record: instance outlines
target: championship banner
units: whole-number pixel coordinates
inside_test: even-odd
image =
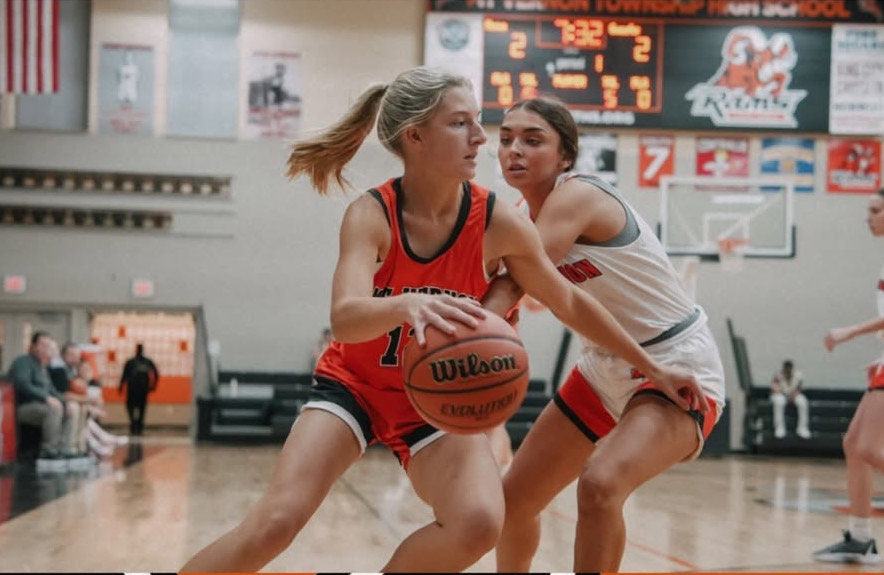
[[[884,134],[884,25],[835,25],[832,31],[829,130],[833,134]]]
[[[837,139],[829,141],[828,154],[827,189],[828,193],[873,193],[881,188],[881,141],[874,139]]]
[[[617,182],[616,160],[617,152],[617,135],[612,133],[594,133],[590,134],[581,134],[578,139],[579,145],[578,157],[575,163],[574,171],[591,173],[596,175],[606,182],[616,186]]]
[[[648,188],[657,188],[661,176],[674,174],[675,137],[671,135],[639,135],[638,180],[639,187]]]
[[[152,46],[114,43],[102,43],[100,47],[99,61],[98,104],[98,132],[113,134],[135,134],[149,136],[154,134],[154,52]]]
[[[294,138],[299,135],[301,115],[301,79],[300,54],[280,51],[255,51],[249,60],[248,105],[247,123],[244,132],[246,138]]]
[[[696,175],[701,176],[728,177],[749,177],[749,138],[703,137],[698,137],[696,141]]]
[[[786,175],[793,177],[796,192],[814,192],[814,171],[815,155],[814,140],[810,138],[775,137],[762,139],[761,159],[760,170],[761,174]]]

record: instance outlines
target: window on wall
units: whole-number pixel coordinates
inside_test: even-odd
[[[32,129],[63,131],[83,131],[87,130],[88,116],[89,41],[91,1],[64,1],[59,3],[59,18],[58,22],[59,40],[59,90],[51,94],[18,94],[15,99],[15,128]]]
[[[168,112],[167,131],[169,135],[202,137],[235,138],[237,134],[238,72],[239,67],[238,40],[240,24],[240,0],[170,0],[170,31],[168,85]]]

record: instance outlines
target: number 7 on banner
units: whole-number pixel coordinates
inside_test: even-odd
[[[675,140],[673,135],[640,135],[639,140],[639,176],[638,181],[639,187],[646,188],[651,187],[655,188],[659,186],[660,177],[666,175],[672,175],[674,171],[674,152]]]

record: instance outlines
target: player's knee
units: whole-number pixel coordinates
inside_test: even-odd
[[[842,439],[842,446],[845,457],[853,459],[860,459],[861,447],[861,435],[852,429],[849,429]]]
[[[307,519],[300,511],[289,504],[264,505],[255,518],[251,535],[255,544],[269,550],[274,554],[279,554],[288,547],[305,524]]]
[[[845,437],[844,444],[844,448],[845,456],[865,462],[877,468],[881,468],[884,463],[884,453],[880,444],[876,441],[870,441],[861,437],[858,433],[855,437]]]
[[[481,557],[495,546],[502,532],[504,520],[504,508],[491,505],[476,505],[462,511],[449,523],[453,533],[457,534],[458,545],[465,554],[477,557]]]
[[[592,514],[597,512],[621,507],[623,501],[628,494],[623,493],[622,481],[617,479],[623,477],[612,470],[600,468],[589,467],[580,477],[577,488],[578,510],[579,514]]]
[[[771,401],[774,406],[781,407],[785,406],[786,402],[786,398],[784,394],[780,393],[773,393],[770,397]]]

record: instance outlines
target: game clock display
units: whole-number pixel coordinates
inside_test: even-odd
[[[483,17],[484,57],[483,121],[500,122],[504,110],[518,100],[532,97],[540,93],[557,97],[576,111],[594,111],[598,113],[637,112],[659,112],[662,104],[661,66],[662,23],[649,23],[626,20],[557,16],[521,16],[496,15]]]

